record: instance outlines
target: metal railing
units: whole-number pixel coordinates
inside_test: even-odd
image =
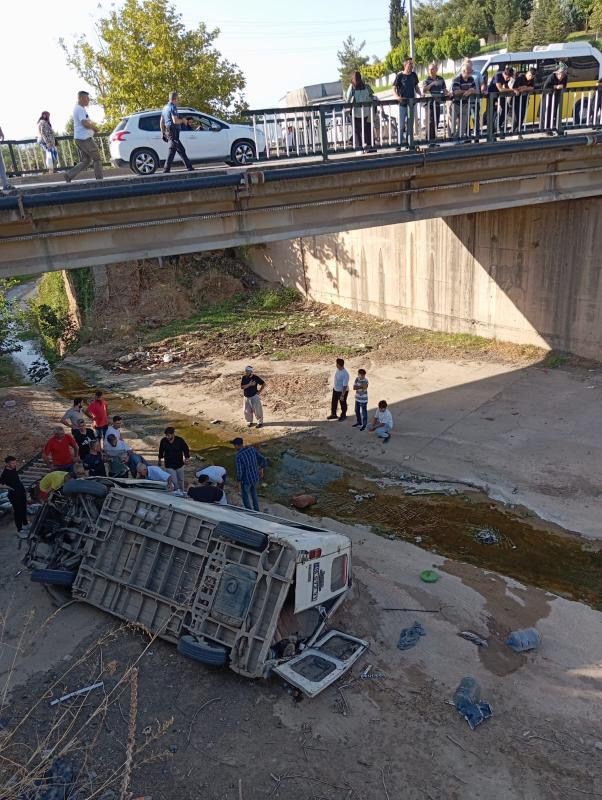
[[[48,172],[45,152],[35,138],[25,140],[6,140],[0,145],[0,149],[8,175],[14,177],[38,174]],[[81,157],[73,138],[69,136],[56,136],[56,142],[58,157],[57,168],[63,170],[71,167],[80,161]],[[110,165],[109,132],[96,135],[95,140],[101,153],[104,166]]]
[[[320,156],[325,160],[338,153],[390,149],[403,149],[483,141],[492,142],[512,136],[518,137],[569,134],[573,131],[602,128],[602,96],[591,85],[555,91],[543,91],[521,94],[478,94],[462,97],[442,96],[411,99],[402,104],[397,99],[354,105],[341,102],[337,104],[261,110],[252,110],[245,112],[253,129],[257,152],[261,151],[265,139],[265,152],[261,155],[268,160],[309,156]]]

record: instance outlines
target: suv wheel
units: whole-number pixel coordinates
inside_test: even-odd
[[[247,140],[239,140],[232,145],[231,152],[231,162],[236,166],[244,165],[252,162],[256,159],[255,144]]]
[[[133,151],[130,161],[130,167],[133,172],[140,175],[150,175],[156,172],[156,171],[159,166],[159,160],[158,156],[153,150],[146,148],[143,148]]]

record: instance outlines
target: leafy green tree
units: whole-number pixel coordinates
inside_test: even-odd
[[[400,42],[399,34],[405,14],[405,0],[390,0],[389,11],[389,20],[390,42],[391,49],[394,49]]]
[[[339,71],[341,79],[344,85],[348,83],[353,72],[357,70],[361,71],[368,64],[369,60],[368,56],[363,55],[362,52],[365,46],[365,41],[357,43],[354,37],[350,35],[344,41],[342,45],[342,49],[337,52],[337,56],[339,61]]]
[[[516,22],[520,19],[520,10],[518,0],[497,0],[494,17],[495,32],[499,35],[508,36]]]
[[[518,0],[518,4],[520,13],[521,20],[527,21],[530,17],[533,9],[534,4],[534,0]]]
[[[443,29],[438,30],[438,27],[441,23],[441,10],[443,5],[440,0],[428,0],[414,6],[414,23],[415,33],[417,37],[435,36],[440,35]]]
[[[465,57],[470,57],[476,54],[480,48],[479,38],[471,34],[461,27],[447,29],[437,41],[436,48],[440,58],[448,58],[456,60]]]
[[[422,65],[427,65],[435,59],[435,48],[436,40],[432,37],[420,37],[415,40],[415,59],[417,64]]]
[[[571,29],[567,6],[562,0],[539,0],[534,7],[530,20],[530,24],[533,44],[538,45],[564,41]]]
[[[486,4],[477,0],[473,0],[473,2],[468,3],[465,8],[461,24],[470,33],[480,38],[486,38],[493,33],[492,22],[487,13]]]
[[[598,35],[602,30],[602,0],[593,0],[592,7],[588,22],[589,28]]]
[[[98,50],[83,35],[70,47],[60,40],[68,62],[85,82],[93,88],[96,102],[101,105],[109,122],[114,123],[121,117],[138,109],[162,106],[166,101],[168,92],[176,89],[187,104],[221,115],[238,112],[243,106],[244,76],[237,66],[224,59],[214,45],[220,29],[209,30],[202,22],[193,30],[187,30],[175,8],[168,0],[125,0],[124,5],[113,9],[97,23]]]
[[[519,18],[514,24],[508,36],[507,44],[509,52],[514,52],[524,50],[530,50],[533,44],[528,21]]]

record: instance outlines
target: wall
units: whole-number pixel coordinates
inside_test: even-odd
[[[602,199],[592,198],[446,218],[441,218],[274,243],[250,249],[251,266],[263,277],[299,287],[310,298],[419,327],[448,332],[464,332],[509,341],[559,349],[602,360]]]

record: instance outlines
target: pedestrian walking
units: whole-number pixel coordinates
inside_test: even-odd
[[[72,432],[78,428],[79,422],[83,415],[82,406],[83,408],[83,398],[78,397],[73,400],[73,406],[67,410],[60,421],[62,424],[70,428]]]
[[[257,485],[263,476],[263,471],[267,464],[267,459],[253,446],[244,446],[243,438],[237,437],[231,441],[237,451],[235,459],[236,476],[243,504],[246,509],[259,511],[259,503],[257,493]]]
[[[0,189],[5,192],[14,190],[14,187],[9,183],[4,162],[2,153],[2,149],[0,146]],[[4,140],[4,133],[0,127],[0,145]]]
[[[5,458],[4,464],[4,468],[0,476],[0,488],[8,489],[8,498],[13,510],[14,519],[17,531],[20,532],[24,526],[28,525],[27,514],[27,499],[25,487],[21,481],[17,469],[17,461],[15,456],[9,455]]]
[[[349,381],[350,379],[348,371],[344,368],[344,359],[338,358],[336,361],[336,370],[334,375],[331,405],[331,412],[327,419],[332,420],[337,419],[340,421],[346,420],[347,410],[347,399],[349,388]],[[339,402],[341,409],[341,416],[337,414]]]
[[[78,458],[78,447],[76,442],[72,435],[65,433],[64,429],[61,425],[54,427],[54,433],[48,440],[43,450],[43,456],[45,463],[55,471],[59,471],[72,472],[74,464]]]
[[[187,155],[184,147],[180,140],[180,132],[181,126],[187,124],[187,119],[179,116],[177,105],[178,99],[178,92],[172,91],[169,95],[169,102],[163,107],[160,122],[161,132],[164,141],[169,143],[169,150],[163,173],[169,173],[175,156],[178,154],[184,163],[188,171],[193,171],[194,169]]]
[[[386,401],[382,400],[378,403],[378,408],[371,424],[368,430],[376,432],[377,437],[381,438],[385,443],[391,438],[391,432],[394,426],[391,413],[388,409],[388,405]]]
[[[213,503],[223,504],[224,498],[224,491],[212,483],[207,475],[200,475],[198,478],[199,485],[189,488],[187,493],[190,498],[198,502]]]
[[[406,131],[406,127],[412,127],[414,115],[413,109],[409,102],[421,94],[418,77],[414,69],[414,63],[412,57],[405,57],[403,64],[403,70],[397,74],[393,86],[395,95],[399,101],[399,109],[398,132],[400,149],[407,139]],[[409,126],[407,125],[408,116],[410,121]]]
[[[58,165],[58,153],[56,145],[56,138],[55,133],[50,122],[50,115],[48,111],[42,111],[37,123],[38,136],[37,140],[44,154],[45,162],[48,171],[56,174]]]
[[[369,383],[364,369],[359,369],[358,374],[354,382],[353,388],[355,392],[355,406],[356,422],[352,427],[360,427],[361,432],[365,430],[367,426],[368,387]]]
[[[98,390],[95,393],[95,399],[89,403],[85,412],[87,416],[93,420],[94,428],[101,447],[101,449],[107,433],[109,425],[108,410],[106,401],[104,399],[102,391]]]
[[[78,446],[78,454],[81,461],[82,459],[89,454],[91,444],[97,441],[95,431],[87,426],[85,419],[82,416],[78,421],[77,428],[73,429],[72,434]]]
[[[161,468],[163,462],[166,471],[171,475],[174,484],[179,490],[184,491],[185,487],[184,466],[190,460],[190,451],[187,443],[182,437],[175,435],[175,427],[169,426],[165,428],[164,437],[160,440],[158,456],[158,464]]]
[[[74,140],[81,157],[80,163],[65,171],[64,175],[67,184],[76,178],[80,173],[92,164],[96,180],[103,180],[103,171],[101,154],[94,140],[94,136],[98,131],[98,127],[89,117],[87,110],[90,101],[88,92],[81,90],[78,94],[78,99],[73,111],[74,133]]]
[[[241,380],[241,388],[243,392],[243,409],[244,417],[249,427],[253,426],[255,417],[257,421],[256,427],[260,429],[263,425],[263,409],[260,397],[265,385],[265,381],[254,373],[253,366],[246,366],[244,375]]]
[[[372,125],[371,121],[372,105],[362,105],[369,103],[374,103],[375,97],[371,86],[365,83],[359,70],[354,72],[346,94],[346,102],[354,105],[353,112],[355,148],[365,151],[372,148]],[[360,107],[355,107],[361,103]]]

